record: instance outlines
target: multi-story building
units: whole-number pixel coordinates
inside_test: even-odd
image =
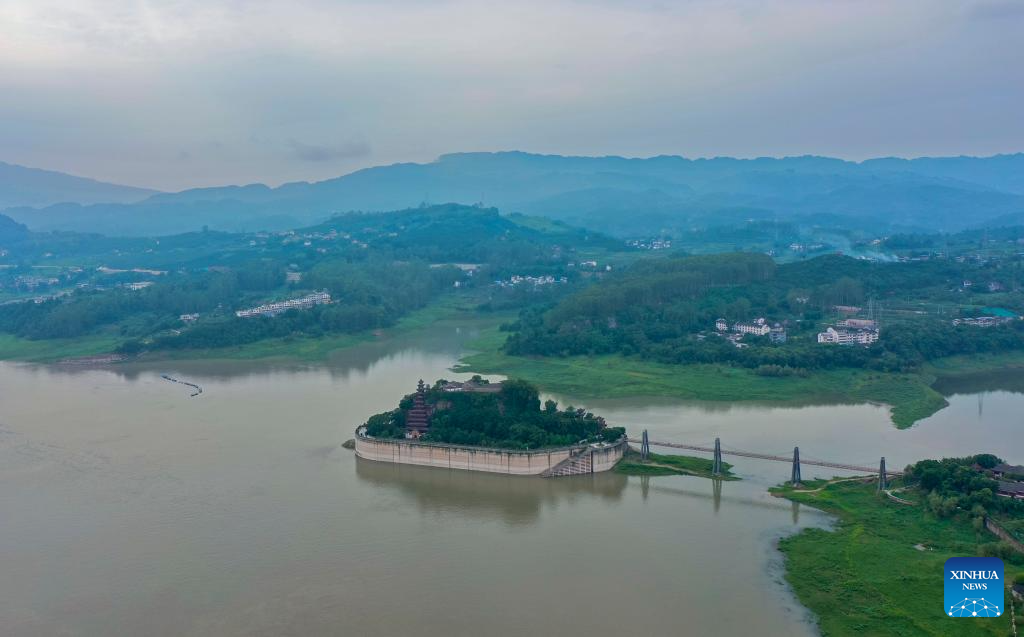
[[[258,316],[263,316],[272,317],[282,313],[291,309],[307,309],[316,305],[327,304],[331,303],[331,294],[325,290],[298,298],[285,301],[267,304],[243,310],[236,311],[236,316],[240,318],[246,318]]]
[[[862,330],[837,330],[830,326],[826,331],[818,334],[817,339],[818,343],[830,343],[844,345],[849,345],[858,344],[867,345],[877,341],[879,337],[879,330],[860,329]]]
[[[750,334],[758,336],[764,336],[769,334],[770,328],[764,318],[759,318],[752,322],[742,322],[736,323],[733,327],[733,331],[742,334]]]

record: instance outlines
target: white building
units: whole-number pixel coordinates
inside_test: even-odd
[[[879,337],[879,330],[837,330],[830,326],[826,331],[818,334],[817,339],[818,343],[828,343],[844,345],[849,345],[858,344],[867,345],[877,341]]]
[[[979,317],[975,317],[958,319],[954,319],[951,323],[955,326],[962,325],[968,325],[978,327],[990,327],[1003,324],[1011,321],[1014,319],[1010,317],[981,316]]]
[[[718,318],[715,323],[715,329],[718,331],[727,331],[728,327],[727,321],[723,318]]]
[[[854,329],[878,330],[878,324],[876,320],[866,319],[850,318],[837,323],[838,326]]]
[[[733,331],[742,334],[750,334],[758,336],[764,336],[770,334],[770,328],[764,318],[759,318],[752,322],[746,322],[736,323],[733,327]]]
[[[275,316],[291,309],[307,309],[316,305],[327,304],[331,303],[331,295],[326,290],[298,298],[285,301],[267,304],[243,310],[236,311],[236,316],[242,318],[247,318],[257,316],[265,316],[270,317]]]

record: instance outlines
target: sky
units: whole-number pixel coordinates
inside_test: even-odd
[[[127,184],[170,190],[226,184],[326,179],[371,165],[430,161],[448,152],[510,150],[585,155],[773,156],[815,154],[860,159],[877,156],[978,155],[1024,151],[1024,0],[700,0],[652,2],[619,0],[474,1],[346,0],[0,0],[0,160]]]

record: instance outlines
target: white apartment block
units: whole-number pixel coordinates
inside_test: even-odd
[[[749,323],[745,322],[736,323],[733,327],[733,331],[742,334],[750,334],[758,336],[764,336],[769,334],[771,328],[767,323],[764,318],[759,318],[754,321]]]
[[[818,334],[817,339],[818,343],[831,343],[843,345],[849,345],[858,344],[867,345],[877,341],[880,333],[876,330],[837,330],[830,326],[826,331]]]

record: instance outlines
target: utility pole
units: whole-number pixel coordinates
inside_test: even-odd
[[[648,431],[645,429],[642,434],[641,452],[641,456],[642,460],[646,461],[649,457],[649,446]]]

